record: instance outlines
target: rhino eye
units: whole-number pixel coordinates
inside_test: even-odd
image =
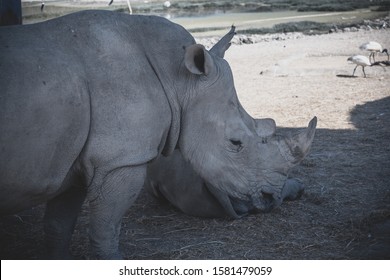
[[[233,139],[229,139],[232,145],[233,143],[234,147],[234,149],[237,153],[238,152],[243,148],[242,142],[239,140]]]
[[[242,142],[239,140],[230,139],[231,143],[234,145],[242,145]]]

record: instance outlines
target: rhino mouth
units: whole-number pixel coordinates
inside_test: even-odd
[[[273,209],[278,205],[277,201],[271,193],[262,192],[257,195],[253,195],[244,200],[239,198],[233,197],[229,197],[231,205],[238,216],[244,216],[249,214],[264,213],[269,212]]]
[[[249,195],[244,198],[240,198],[232,196],[212,186],[208,185],[209,190],[215,197],[224,209],[229,216],[233,218],[240,218],[247,215],[252,214],[261,213],[265,213],[269,212],[280,204],[280,199],[277,198],[274,193],[266,190],[261,190],[256,193]]]

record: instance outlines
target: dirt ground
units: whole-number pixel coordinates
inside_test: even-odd
[[[285,203],[270,213],[253,215],[238,220],[224,219],[207,219],[187,216],[143,192],[124,218],[121,236],[121,247],[125,258],[132,259],[390,259],[390,72],[390,68],[366,67],[367,78],[363,78],[361,67],[356,70],[355,77],[351,77],[354,66],[346,62],[350,55],[363,53],[357,46],[368,41],[377,41],[390,48],[390,29],[312,36],[281,41],[276,40],[252,45],[231,46],[225,57],[230,64],[233,72],[237,91],[242,104],[253,117],[270,117],[275,119],[281,133],[306,126],[313,116],[318,116],[318,128],[310,155],[292,171],[291,176],[301,179],[306,184],[306,190],[300,200]],[[42,223],[43,205],[17,215],[5,217],[0,220],[0,259],[42,259],[43,237]],[[73,238],[72,252],[82,259],[88,254],[87,219],[88,208],[84,207]],[[377,59],[388,59],[382,55]]]

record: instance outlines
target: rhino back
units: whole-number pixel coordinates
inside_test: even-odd
[[[88,85],[91,94],[92,122],[89,136],[85,151],[85,160],[91,162],[96,166],[106,165],[114,168],[120,165],[137,165],[146,163],[156,157],[164,148],[172,120],[172,103],[169,99],[176,93],[172,85],[179,85],[183,80],[179,71],[184,55],[184,46],[194,43],[193,37],[184,28],[160,17],[148,16],[130,16],[125,14],[102,11],[86,11],[62,18],[67,23],[50,22],[55,26],[59,24],[66,36],[62,36],[63,45],[68,45],[77,50],[76,54],[86,70]]]

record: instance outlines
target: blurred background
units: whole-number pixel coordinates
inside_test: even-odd
[[[379,19],[388,19],[390,8],[390,0],[346,0],[342,1],[328,0],[267,0],[263,1],[247,0],[218,0],[214,1],[196,0],[68,0],[48,0],[44,1],[30,0],[22,0],[22,18],[23,24],[29,24],[64,15],[73,12],[86,9],[102,9],[122,12],[126,13],[156,15],[162,16],[182,25],[198,37],[223,34],[230,25],[235,24],[239,33],[261,34],[300,31],[298,32],[315,33],[328,32],[332,29],[336,30],[348,27],[352,27],[370,23],[371,28],[380,28],[387,22]],[[0,2],[9,1],[18,1],[16,0],[1,0]]]

